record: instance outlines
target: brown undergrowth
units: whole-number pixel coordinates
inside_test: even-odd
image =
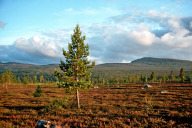
[[[152,88],[146,89],[141,89],[144,85],[129,85],[117,87],[104,87],[95,89],[83,90],[80,91],[80,98],[81,110],[76,110],[75,93],[69,94],[65,94],[65,88],[50,87],[42,86],[43,93],[43,97],[35,98],[32,96],[37,86],[27,86],[13,85],[9,86],[8,90],[4,90],[1,85],[0,90],[0,127],[35,127],[39,119],[43,119],[52,121],[52,123],[62,126],[69,127],[139,127],[192,127],[192,84],[174,84],[170,83],[160,85],[156,84],[152,85]],[[158,91],[166,91],[169,93],[162,94]]]

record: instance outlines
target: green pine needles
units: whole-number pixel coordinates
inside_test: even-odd
[[[181,80],[181,82],[184,82],[185,80],[185,75],[184,70],[185,69],[181,68],[179,76]]]
[[[71,43],[68,44],[68,51],[66,51],[63,47],[63,54],[66,60],[65,61],[61,60],[60,68],[62,71],[62,73],[60,73],[55,69],[54,73],[57,77],[59,81],[58,84],[59,87],[65,87],[71,90],[75,88],[88,88],[91,86],[91,82],[89,79],[92,73],[88,72],[90,68],[92,68],[95,64],[95,62],[88,61],[87,57],[89,56],[89,48],[88,44],[85,45],[84,41],[86,40],[85,36],[81,36],[82,33],[80,29],[79,25],[76,25],[74,32],[71,36]]]
[[[38,85],[36,90],[33,94],[34,97],[41,97],[42,95],[42,91],[40,85]]]

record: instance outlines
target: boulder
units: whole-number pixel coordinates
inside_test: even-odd
[[[39,121],[36,127],[37,128],[62,128],[60,127],[52,124],[50,123],[52,122],[48,121],[42,119],[40,120]]]
[[[93,88],[99,88],[98,85],[94,85]]]
[[[160,94],[166,94],[170,92],[167,91],[159,91]]]
[[[144,86],[144,89],[147,89],[153,87],[151,85],[147,84]]]

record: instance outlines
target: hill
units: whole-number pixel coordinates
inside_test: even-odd
[[[59,65],[58,64],[42,65],[25,64],[12,62],[7,62],[9,63],[0,63],[0,74],[5,72],[9,70],[11,70],[11,72],[15,75],[13,76],[20,77],[21,79],[21,80],[28,75],[29,75],[32,80],[34,76],[37,76],[38,79],[40,76],[44,76],[44,79],[47,80],[55,81],[57,79],[55,78],[53,73],[55,68],[59,68]]]
[[[151,65],[162,65],[173,66],[177,65],[178,66],[186,66],[192,64],[192,61],[186,60],[171,59],[167,58],[157,58],[147,57],[143,57],[145,58],[138,59],[131,62],[132,63],[141,63]]]
[[[139,59],[135,60],[130,63],[108,63],[95,66],[92,70],[94,75],[95,74],[96,74],[95,77],[99,74],[106,74],[107,71],[107,74],[114,74],[115,76],[119,76],[138,75],[144,75],[149,76],[153,70],[156,72],[156,75],[161,75],[163,74],[170,75],[170,73],[171,69],[174,73],[174,74],[178,76],[179,73],[181,68],[184,68],[184,70],[187,75],[192,74],[192,61],[181,60],[162,58],[157,58],[146,57]]]
[[[130,74],[139,74],[148,75],[154,70],[158,76],[159,73],[160,74],[169,74],[172,69],[176,75],[177,74],[178,74],[181,68],[184,68],[185,72],[192,72],[192,61],[182,60],[171,59],[163,58],[157,58],[146,57],[139,59],[135,60],[130,63],[109,63],[97,65],[90,71],[96,76],[99,73],[108,73],[125,75]],[[10,70],[17,76],[25,76],[28,74],[31,76],[37,75],[38,76],[42,75],[45,76],[50,76],[49,80],[54,78],[54,77],[53,73],[55,68],[59,69],[59,65],[58,64],[40,65],[26,64],[10,62],[8,63],[0,63],[0,74],[6,71],[6,70]]]
[[[94,67],[94,70],[147,70],[145,71],[152,70],[165,70],[163,71],[170,70],[180,70],[178,69],[183,68],[188,71],[192,70],[192,61],[184,60],[169,59],[165,58],[157,58],[146,57],[139,59],[135,60],[130,63],[109,63],[98,65]]]

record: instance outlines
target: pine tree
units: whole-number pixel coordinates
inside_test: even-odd
[[[40,83],[44,83],[44,77],[42,76],[40,76],[40,80],[39,81]]]
[[[100,73],[98,80],[100,85],[102,83],[102,79],[101,74]]]
[[[121,76],[118,81],[120,84],[121,86],[123,84],[124,80],[122,76]]]
[[[28,73],[27,76],[27,80],[30,84],[30,78]]]
[[[5,75],[6,81],[6,85],[9,85],[11,83],[13,75],[12,74],[10,70],[6,72]]]
[[[148,82],[148,77],[146,75],[144,78],[144,83]]]
[[[38,85],[36,90],[33,94],[34,97],[37,98],[38,102],[38,108],[39,106],[39,97],[43,96],[41,87],[39,86],[41,85]]]
[[[80,29],[79,25],[77,25],[74,30],[73,36],[72,34],[71,37],[71,43],[68,44],[68,51],[66,51],[63,47],[63,54],[65,57],[66,61],[61,60],[60,68],[63,72],[64,73],[59,73],[55,68],[55,74],[59,79],[59,81],[64,81],[59,83],[57,83],[61,86],[66,87],[70,89],[73,89],[75,86],[76,88],[80,87],[80,88],[86,85],[85,79],[91,76],[91,73],[87,71],[95,65],[95,62],[91,62],[93,63],[90,65],[91,61],[88,61],[87,58],[89,55],[89,48],[88,43],[86,46],[84,42],[85,40],[85,36],[81,36],[82,33]],[[92,83],[90,82],[89,82],[90,84]]]
[[[33,81],[33,83],[37,83],[37,76],[35,74]]]
[[[162,77],[162,81],[165,82],[167,81],[167,76],[163,74]]]
[[[6,73],[1,74],[0,81],[3,85],[3,88],[4,86],[7,90],[7,87],[9,84],[17,81],[15,78],[15,77],[10,70],[8,71],[4,72]]]
[[[36,90],[33,94],[34,97],[41,97],[42,95],[42,91],[40,85],[38,85]]]
[[[2,75],[1,73],[1,77],[0,81],[3,86],[3,88],[6,80],[4,72]]]
[[[132,79],[132,83],[136,83],[136,76],[133,76]]]
[[[133,79],[131,75],[128,75],[127,81],[128,83],[132,83]]]
[[[150,77],[150,80],[154,82],[156,79],[155,71],[152,71],[152,73]]]
[[[65,62],[62,60],[61,60],[60,68],[63,72],[64,73],[60,73],[55,69],[54,73],[59,79],[59,81],[64,81],[59,83],[58,82],[58,86],[68,87],[69,93],[72,89],[77,88],[77,94],[76,92],[77,102],[77,106],[78,110],[80,108],[79,101],[79,97],[78,88],[82,88],[83,87],[85,88],[90,87],[91,83],[91,81],[86,81],[86,78],[91,76],[91,73],[87,71],[95,65],[95,62],[91,62],[93,63],[90,65],[91,61],[88,61],[87,57],[89,56],[89,46],[84,44],[85,38],[85,36],[81,36],[82,33],[80,29],[79,25],[76,25],[75,30],[74,28],[74,33],[75,34],[71,35],[71,43],[68,44],[68,51],[66,51],[63,47],[63,54],[66,60]]]
[[[175,80],[175,76],[172,70],[171,71],[171,81],[174,81]]]
[[[20,85],[21,81],[19,76],[17,79],[17,83],[19,83]]]
[[[140,82],[140,78],[139,75],[136,75],[136,82]]]
[[[6,72],[5,75],[5,80],[6,88],[7,90],[7,86],[11,83],[12,83],[14,76],[10,70]]]
[[[144,80],[144,78],[142,74],[141,73],[140,80],[138,81],[143,82]]]
[[[26,85],[29,83],[28,79],[29,78],[25,77],[23,79],[23,84]]]
[[[184,70],[185,69],[181,68],[179,76],[181,78],[181,82],[184,82],[185,78],[185,75]]]
[[[103,78],[102,81],[102,85],[105,85],[105,78]]]

